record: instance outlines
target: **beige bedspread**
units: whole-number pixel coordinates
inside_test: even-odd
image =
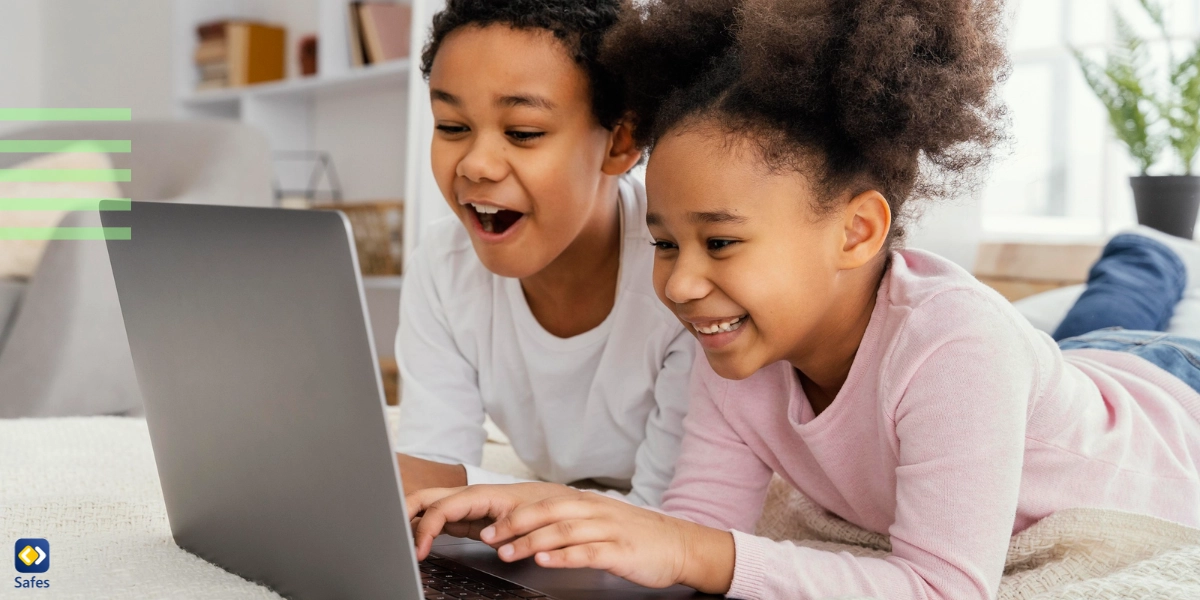
[[[1091,509],[1069,509],[1051,515],[1011,539],[999,596],[1003,600],[1086,600],[1123,599],[1200,600],[1200,531],[1156,518],[1115,511]],[[776,476],[770,488],[766,508],[755,533],[777,540],[792,540],[801,545],[864,556],[885,556],[891,547],[887,537],[861,529],[827,513]]]
[[[58,419],[0,420],[0,541],[10,544],[22,537],[47,538],[51,545],[51,590],[13,590],[11,578],[0,586],[0,597],[37,595],[46,598],[210,598],[214,599],[279,598],[274,592],[226,572],[178,548],[172,541],[144,420],[128,418],[91,417]],[[1012,539],[1001,599],[1200,599],[1200,531],[1159,520],[1122,513],[1082,509],[1059,512]],[[794,539],[805,545],[866,555],[886,554],[887,538],[854,527],[825,513],[778,479],[773,483],[759,533],[777,539]],[[507,445],[490,442],[485,452],[485,467],[528,476]]]

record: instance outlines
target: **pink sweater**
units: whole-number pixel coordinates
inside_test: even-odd
[[[910,250],[895,253],[847,381],[829,408],[815,418],[792,367],[781,361],[740,382],[720,378],[699,355],[692,376],[692,398],[676,475],[663,501],[666,512],[714,527],[733,530],[737,561],[730,597],[808,599],[863,595],[890,600],[917,598],[978,599],[996,597],[1010,536],[1057,510],[1070,507],[1103,507],[1151,515],[1200,527],[1200,395],[1172,375],[1133,355],[1099,350],[1060,351],[1050,337],[1032,328],[1003,298],[948,261],[928,253]],[[775,542],[745,533],[754,531],[773,471],[831,512],[859,527],[891,536],[893,551],[887,559],[865,559]]]

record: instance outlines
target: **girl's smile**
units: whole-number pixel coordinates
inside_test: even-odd
[[[698,339],[703,348],[707,350],[718,350],[729,345],[740,336],[746,326],[750,325],[748,313],[736,317],[720,318],[699,317],[692,319],[680,317]]]

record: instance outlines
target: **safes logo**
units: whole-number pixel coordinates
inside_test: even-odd
[[[39,538],[23,538],[17,540],[14,549],[14,565],[18,573],[46,573],[50,566],[50,546],[47,540]],[[24,578],[19,576],[14,578],[14,588],[37,588],[42,589],[50,587],[50,581],[33,576]]]
[[[15,566],[17,571],[21,573],[44,573],[48,571],[50,564],[50,547],[47,540],[35,538],[18,539],[15,545]]]

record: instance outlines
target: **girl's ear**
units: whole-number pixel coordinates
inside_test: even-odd
[[[608,175],[618,176],[626,173],[637,163],[641,156],[641,151],[633,140],[631,121],[629,118],[622,118],[613,128],[609,134],[607,153],[601,171]]]
[[[838,267],[844,270],[854,269],[863,266],[876,257],[887,241],[892,219],[890,207],[886,199],[877,190],[870,190],[853,197],[845,208],[843,225],[844,241]]]

